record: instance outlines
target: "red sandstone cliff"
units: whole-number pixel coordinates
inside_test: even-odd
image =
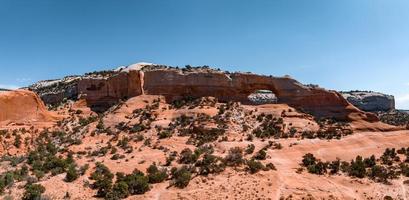
[[[270,90],[275,93],[278,99],[278,103],[286,104],[303,110],[312,114],[317,117],[334,117],[339,119],[350,120],[350,113],[355,113],[355,118],[358,116],[364,120],[369,121],[378,121],[377,117],[372,114],[363,112],[350,104],[337,92],[315,87],[308,87],[289,77],[275,77],[259,75],[247,73],[225,73],[220,71],[210,70],[199,70],[185,71],[173,68],[151,68],[147,70],[141,70],[137,69],[120,72],[109,78],[99,79],[88,78],[80,81],[78,87],[79,93],[86,99],[90,106],[97,108],[101,108],[108,107],[122,99],[124,99],[142,94],[161,95],[165,96],[168,102],[186,96],[198,97],[209,96],[217,97],[221,101],[238,101],[245,104],[249,103],[248,96],[252,93],[258,90]]]
[[[28,121],[33,122],[55,121],[58,117],[52,113],[47,110],[44,104],[36,94],[30,91],[26,90],[17,90],[13,91],[4,92],[0,93],[0,122],[10,121],[17,122],[24,122]]]

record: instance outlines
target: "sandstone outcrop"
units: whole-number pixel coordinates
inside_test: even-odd
[[[258,90],[267,90],[272,91],[277,98],[277,102],[289,105],[310,113],[317,117],[334,117],[339,119],[348,120],[351,113],[355,113],[363,119],[367,121],[378,121],[377,117],[372,114],[363,112],[350,104],[342,95],[335,91],[329,91],[322,88],[304,85],[289,77],[276,77],[252,74],[250,73],[229,73],[207,68],[180,69],[165,66],[147,65],[145,67],[135,69],[121,70],[109,77],[101,78],[84,78],[78,81],[78,93],[97,111],[106,108],[120,100],[143,94],[158,95],[163,95],[169,103],[170,102],[188,96],[195,97],[213,96],[224,102],[231,101],[238,101],[244,104],[251,104],[248,96]]]
[[[380,111],[385,112],[390,111],[395,109],[395,101],[393,96],[391,95],[383,94],[378,92],[364,91],[352,91],[348,92],[341,92],[341,93],[344,97],[346,99],[352,104],[360,109],[364,111],[372,112],[376,112]]]
[[[67,99],[76,99],[78,96],[78,92],[77,88],[78,82],[82,76],[67,76],[62,79],[48,80],[40,81],[26,88],[37,93],[40,97],[46,104],[55,105],[60,103]]]
[[[0,122],[7,121],[11,121],[24,122],[29,121],[33,122],[42,121],[52,121],[57,119],[55,115],[47,110],[44,104],[38,96],[34,93],[30,91],[26,90],[13,90],[15,91],[0,92]]]

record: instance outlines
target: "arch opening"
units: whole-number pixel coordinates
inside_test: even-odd
[[[273,91],[269,90],[256,90],[247,97],[249,101],[253,104],[259,105],[262,104],[276,104],[278,101],[278,99],[276,95]]]

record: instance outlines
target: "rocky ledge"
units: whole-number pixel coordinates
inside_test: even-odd
[[[377,112],[381,111],[385,112],[390,111],[395,109],[395,103],[394,96],[380,93],[379,92],[365,91],[350,91],[348,92],[341,92],[341,93],[344,97],[346,99],[352,104],[360,109],[364,111],[373,112]]]

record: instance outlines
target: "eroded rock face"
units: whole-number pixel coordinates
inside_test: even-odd
[[[168,102],[187,96],[196,97],[212,96],[217,98],[221,101],[238,101],[244,104],[251,104],[248,98],[249,95],[258,90],[270,90],[276,95],[278,103],[283,103],[301,109],[318,117],[333,117],[348,120],[351,113],[359,113],[360,118],[370,121],[378,120],[375,116],[361,111],[350,104],[342,95],[335,91],[330,91],[316,87],[306,86],[289,77],[277,77],[265,76],[248,73],[227,73],[220,71],[210,69],[198,70],[182,70],[174,68],[162,67],[153,67],[151,66],[140,70],[128,70],[119,72],[111,77],[102,79],[88,78],[80,80],[78,84],[78,92],[90,105],[98,110],[101,110],[123,99],[143,94],[158,95],[163,95]]]
[[[349,92],[341,92],[341,93],[344,97],[346,99],[352,104],[360,109],[364,111],[373,112],[383,111],[384,112],[390,111],[395,109],[395,101],[393,96],[392,95],[388,95],[376,92],[364,91],[351,91]]]
[[[26,90],[16,90],[14,91],[0,92],[0,122],[5,121],[17,121],[21,122],[30,121],[34,122],[41,121],[52,121],[58,118],[47,110],[44,104],[38,96],[33,92]]]
[[[78,84],[78,89],[80,97],[86,99],[88,104],[93,110],[98,111],[102,111],[117,103],[120,99],[125,99],[136,96],[142,94],[142,88],[140,76],[140,71],[133,70],[128,72],[122,72],[114,75],[108,78],[96,78],[90,77],[81,79]]]
[[[76,99],[78,96],[78,91],[77,86],[78,82],[81,78],[81,76],[69,76],[62,79],[50,80],[40,81],[26,88],[37,93],[43,101],[47,104],[53,105],[58,104],[66,99]]]

